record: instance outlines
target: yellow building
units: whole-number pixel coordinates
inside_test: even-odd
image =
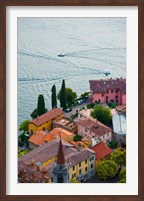
[[[95,152],[87,148],[82,148],[78,146],[75,146],[67,142],[63,141],[62,142],[64,153],[66,163],[69,165],[69,180],[79,178],[82,176],[84,176],[86,180],[91,178],[95,176],[96,171],[96,167]],[[37,148],[25,155],[21,157],[18,161],[19,166],[18,164],[19,172],[22,163],[24,169],[26,169],[27,164],[31,163],[31,160],[35,160],[35,164],[40,164],[41,171],[44,168],[46,171],[47,177],[51,178],[50,179],[49,181],[53,182],[53,167],[57,158],[59,143],[60,139],[54,139],[54,140],[48,143]]]
[[[30,122],[28,124],[28,131],[30,135],[31,133],[31,135],[37,131],[40,130],[48,130],[48,131],[52,130],[52,123],[54,120],[61,119],[63,116],[63,112],[60,108],[57,108],[53,109],[38,117],[39,118],[34,119]]]

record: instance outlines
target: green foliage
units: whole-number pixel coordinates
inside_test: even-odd
[[[44,97],[41,93],[38,98],[37,111],[37,115],[40,116],[45,113],[45,104]]]
[[[90,92],[84,92],[83,95],[82,93],[80,97],[85,98],[89,96]]]
[[[52,109],[55,108],[57,108],[57,102],[56,91],[56,87],[57,86],[53,85],[51,91],[52,91],[52,95],[51,99],[53,99],[51,101],[52,105]]]
[[[81,183],[78,179],[72,178],[70,179],[70,183]]]
[[[117,142],[116,141],[112,141],[110,142],[109,142],[108,146],[112,149],[117,148]]]
[[[109,125],[110,124],[112,119],[112,115],[110,111],[111,110],[100,105],[97,105],[97,107],[96,105],[91,113],[91,116],[104,124]]]
[[[108,160],[100,162],[97,166],[97,173],[98,177],[99,177],[104,180],[114,177],[118,172],[118,166],[115,162],[110,160]]]
[[[63,80],[62,83],[61,89],[58,94],[58,97],[57,97],[60,101],[60,107],[63,108],[64,111],[66,108],[66,93],[65,84],[65,80]]]
[[[120,182],[121,183],[126,183],[126,168],[125,168],[121,170],[119,174]]]
[[[114,151],[112,153],[110,157],[111,160],[115,162],[121,167],[122,165],[125,166],[126,164],[126,149],[122,148],[119,148]]]
[[[118,106],[118,104],[111,102],[107,103],[107,105],[111,108],[116,108],[114,107]]]
[[[69,108],[71,106],[74,99],[78,97],[77,96],[76,92],[73,92],[71,88],[66,88],[66,101],[68,105]]]
[[[94,108],[95,104],[93,103],[89,103],[91,104],[87,104],[87,109]]]
[[[28,120],[24,120],[26,121],[23,121],[20,125],[18,130],[21,131],[27,131],[28,129],[28,123],[31,121]]]
[[[29,115],[34,119],[37,118],[38,113],[37,112],[37,108],[33,109],[35,110]]]
[[[19,150],[18,156],[19,158],[28,153],[29,153],[29,150],[21,150],[20,152]]]
[[[26,131],[23,131],[19,137],[20,141],[22,142],[26,142],[27,144],[28,140],[28,137],[24,134],[26,134]]]
[[[81,141],[82,137],[83,136],[77,135],[76,134],[73,138],[73,139],[75,142],[80,141]]]

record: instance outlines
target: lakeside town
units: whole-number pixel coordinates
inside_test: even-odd
[[[126,183],[126,79],[120,78],[115,79],[111,78],[106,79],[94,80],[89,80],[89,91],[82,94],[78,98],[76,93],[71,88],[67,88],[66,85],[65,80],[62,80],[61,88],[59,92],[55,91],[57,86],[53,85],[51,91],[51,110],[48,111],[45,107],[45,100],[42,94],[39,95],[37,104],[37,108],[30,112],[31,119],[23,121],[19,128],[20,135],[18,138],[18,182],[21,183]]]

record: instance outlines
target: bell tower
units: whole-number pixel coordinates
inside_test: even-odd
[[[65,160],[63,147],[61,139],[60,139],[59,143],[59,147],[58,151],[57,160],[54,165],[53,168],[53,183],[68,183],[69,181],[68,177],[69,173],[69,165]]]

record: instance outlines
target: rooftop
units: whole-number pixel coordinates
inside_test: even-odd
[[[126,79],[119,78],[115,79],[109,78],[111,79],[103,80],[104,79],[98,80],[89,80],[90,84],[90,90],[94,92],[101,93],[107,92],[107,90],[112,89],[119,89],[122,93],[126,93]]]
[[[35,119],[34,119],[30,122],[28,123],[32,123],[35,124],[37,126],[39,126],[53,119],[59,115],[64,113],[63,112],[60,108],[55,108],[51,110],[42,115]]]
[[[100,136],[105,134],[112,131],[111,130],[111,129],[100,122],[96,120],[93,120],[89,118],[88,119],[80,120],[79,119],[78,124],[95,133]]]
[[[99,160],[108,155],[112,153],[112,150],[105,144],[107,143],[101,142],[99,144],[95,145],[96,146],[89,148],[96,152],[96,159]]]

